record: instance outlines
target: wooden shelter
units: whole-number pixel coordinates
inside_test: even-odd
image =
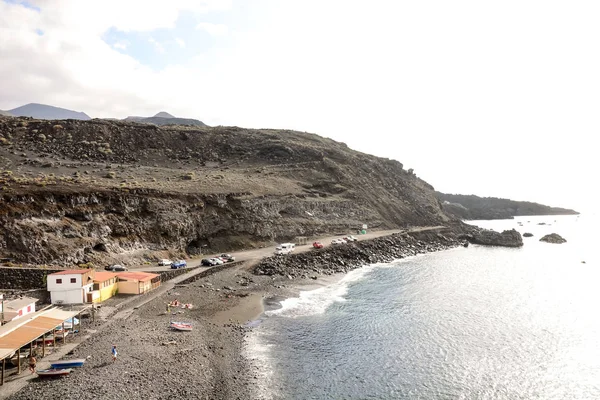
[[[21,373],[21,365],[20,361],[21,349],[29,344],[29,351],[32,352],[34,343],[41,337],[42,339],[42,356],[45,356],[46,335],[52,331],[54,346],[56,343],[57,335],[56,333],[57,327],[61,327],[63,343],[66,341],[66,331],[64,328],[65,321],[70,320],[75,321],[75,316],[81,314],[82,310],[74,311],[67,311],[56,308],[47,308],[32,314],[27,315],[19,319],[10,322],[0,327],[0,358],[2,361],[0,385],[4,384],[6,361],[16,354],[18,362],[19,360],[17,373]],[[73,333],[75,329],[73,325]]]

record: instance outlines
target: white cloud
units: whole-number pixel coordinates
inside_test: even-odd
[[[161,43],[157,41],[153,38],[152,37],[147,40],[154,46],[154,47],[157,53],[163,54],[165,52],[165,48],[164,47]]]
[[[186,45],[184,40],[180,38],[175,38],[175,42],[182,48],[185,48]]]
[[[128,48],[129,44],[129,42],[125,41],[120,41],[118,42],[117,42],[112,45],[113,47],[114,48],[122,50],[126,50]]]
[[[222,36],[227,34],[229,30],[227,26],[223,24],[219,24],[203,22],[196,25],[196,29],[205,31],[211,35],[214,36]]]

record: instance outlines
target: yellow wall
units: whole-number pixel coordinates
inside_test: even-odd
[[[117,291],[117,279],[118,278],[114,277],[102,282],[94,282],[94,289],[99,292],[99,297],[93,299],[93,302],[96,303],[104,301],[108,299],[114,295]]]
[[[100,289],[100,296],[99,301],[101,302],[106,300],[114,295],[117,290],[117,284],[118,283],[114,282],[112,284],[108,284],[108,285]]]
[[[137,281],[120,281],[117,283],[118,287],[119,294],[139,294],[139,290],[138,283]]]

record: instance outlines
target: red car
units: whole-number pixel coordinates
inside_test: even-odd
[[[313,243],[313,248],[318,249],[323,248],[324,246],[321,242],[317,241]]]

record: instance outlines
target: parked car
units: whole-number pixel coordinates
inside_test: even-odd
[[[333,245],[345,244],[346,242],[346,241],[340,238],[336,239],[333,239],[331,242],[332,246]]]
[[[212,259],[202,259],[201,261],[201,265],[206,266],[212,266],[214,265],[211,260]]]
[[[221,259],[214,257],[216,258],[212,258],[209,260],[211,260],[213,264],[211,265],[222,265],[224,263]]]
[[[282,255],[290,253],[290,250],[282,247],[280,246],[276,246],[274,254],[277,255]]]
[[[318,249],[322,248],[325,246],[319,241],[315,241],[313,244],[313,248]]]
[[[187,262],[184,260],[177,260],[171,264],[171,269],[185,268],[187,266]]]
[[[230,254],[224,253],[219,256],[219,258],[225,262],[231,262],[235,261],[235,257]]]
[[[172,261],[168,259],[162,259],[158,261],[158,265],[161,266],[169,266],[173,264],[173,261]]]
[[[357,238],[351,235],[344,237],[344,240],[346,240],[346,242],[353,242],[358,240]]]
[[[129,270],[125,267],[121,265],[117,264],[113,265],[112,265],[105,267],[105,270],[115,272],[120,272],[127,271]]]

